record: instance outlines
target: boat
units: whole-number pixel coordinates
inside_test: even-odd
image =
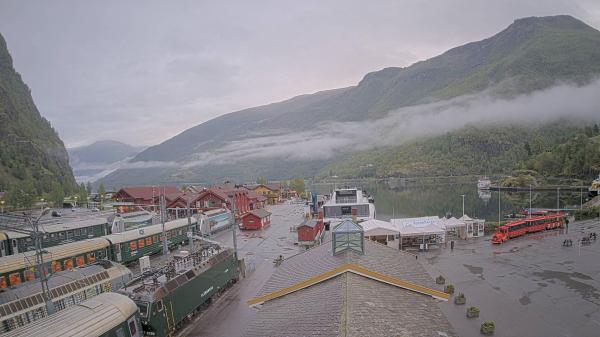
[[[491,182],[492,183],[490,179],[485,176],[479,179],[478,178],[477,188],[481,190],[489,190],[491,186]]]
[[[501,226],[497,227],[495,232],[491,240],[492,244],[501,244],[513,238],[518,237],[530,233],[538,232],[546,230],[550,230],[563,227],[565,222],[565,213],[556,213],[554,214],[534,217],[513,221]]]
[[[590,197],[594,197],[599,195],[600,193],[600,173],[597,179],[593,180],[588,190],[588,193]]]
[[[362,221],[371,219],[375,219],[376,212],[373,198],[369,196],[360,189],[356,188],[342,188],[334,190],[330,198],[323,206],[324,222],[332,224],[338,223],[344,220],[355,218],[356,221]]]

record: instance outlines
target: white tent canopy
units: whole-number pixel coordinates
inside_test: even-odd
[[[363,228],[365,236],[370,236],[391,235],[396,235],[400,233],[390,222],[373,219],[371,219],[360,223]]]
[[[462,227],[466,227],[466,225],[465,221],[461,220],[463,218],[459,219],[454,218],[456,217],[452,217],[448,219],[444,218],[442,218],[442,222],[443,226],[447,229],[450,229]]]
[[[408,237],[411,236],[435,235],[445,235],[445,230],[437,223],[431,223],[431,224],[419,227],[411,226],[405,226],[399,229],[400,235]]]

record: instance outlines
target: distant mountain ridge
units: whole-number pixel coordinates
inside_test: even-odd
[[[68,160],[68,155],[63,143],[56,132],[45,118],[41,116],[33,101],[29,87],[23,81],[20,75],[15,69],[4,38],[0,34],[0,190],[8,189],[12,186],[26,183],[31,185],[32,190],[28,187],[22,188],[38,195],[56,189],[56,184],[67,192],[74,188],[75,181]]]
[[[73,169],[75,175],[78,181],[83,181],[94,180],[100,177],[98,175],[107,170],[111,171],[118,168],[117,163],[133,157],[144,149],[144,147],[136,147],[118,141],[110,140],[101,140],[88,145],[68,149],[70,163]]]
[[[319,123],[330,121],[342,122],[374,120],[381,118],[395,109],[431,102],[441,101],[486,90],[499,97],[510,97],[546,88],[563,81],[580,85],[587,83],[600,73],[600,32],[571,16],[560,15],[548,17],[534,17],[519,19],[504,30],[489,38],[451,49],[440,55],[404,68],[388,68],[367,74],[356,86],[299,96],[286,101],[230,113],[193,127],[162,143],[147,149],[136,156],[133,162],[173,162],[184,163],[200,152],[210,152],[234,141],[243,141],[259,135],[280,135],[312,129]],[[182,181],[200,179],[219,179],[224,177],[248,179],[255,175],[272,177],[275,166],[281,173],[276,178],[284,178],[290,174],[313,175],[327,164],[310,161],[289,161],[283,163],[275,158],[242,162],[237,170],[226,165],[209,163],[199,168],[158,168],[118,170],[107,177],[108,183],[119,184],[141,176],[162,181]]]

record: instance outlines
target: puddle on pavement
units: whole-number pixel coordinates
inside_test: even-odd
[[[527,305],[531,303],[531,302],[530,298],[526,295],[522,296],[519,300],[519,302],[523,305]]]
[[[567,288],[576,292],[584,299],[596,303],[600,300],[600,290],[589,284],[578,280],[593,280],[593,278],[587,275],[577,272],[570,272],[570,273],[558,271],[545,270],[541,272],[535,272],[532,274],[539,277],[550,283],[554,284],[556,280],[558,280],[565,284]]]
[[[471,273],[479,276],[479,278],[484,279],[483,274],[483,267],[474,266],[465,264],[463,264],[464,267],[468,269]]]

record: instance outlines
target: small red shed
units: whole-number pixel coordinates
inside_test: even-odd
[[[323,233],[324,224],[322,219],[307,219],[297,227],[298,241],[299,245],[311,246],[319,242]]]
[[[262,208],[252,210],[248,212],[241,217],[240,229],[253,230],[261,229],[270,225],[270,217],[271,213]]]

